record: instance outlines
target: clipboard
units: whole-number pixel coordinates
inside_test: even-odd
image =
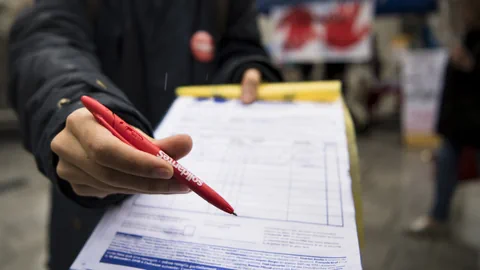
[[[110,210],[108,217],[102,219],[93,232],[85,246],[77,257],[70,269],[79,269],[90,268],[109,269],[115,265],[140,268],[146,268],[176,265],[183,267],[216,267],[220,264],[230,269],[242,269],[236,266],[242,266],[249,262],[257,270],[262,265],[274,266],[272,262],[280,260],[294,260],[291,265],[283,265],[285,269],[295,268],[294,264],[307,266],[310,270],[315,265],[331,266],[335,264],[342,265],[348,263],[348,258],[352,258],[352,269],[358,269],[361,264],[361,251],[363,244],[363,231],[361,213],[358,204],[361,200],[358,187],[360,183],[352,176],[352,189],[356,216],[355,221],[351,215],[340,218],[337,213],[343,206],[340,198],[340,206],[334,201],[339,199],[328,200],[327,188],[320,187],[321,192],[326,192],[324,197],[326,204],[318,201],[318,205],[327,207],[323,212],[323,217],[311,219],[312,213],[308,212],[297,215],[289,215],[289,208],[292,214],[297,211],[295,207],[301,206],[306,202],[298,201],[293,204],[293,209],[288,205],[279,208],[281,213],[279,217],[274,211],[269,211],[270,216],[265,217],[263,211],[260,216],[257,208],[266,202],[258,200],[252,205],[248,204],[253,200],[248,197],[243,197],[247,213],[244,218],[233,223],[222,216],[207,218],[201,217],[193,218],[192,213],[199,215],[218,215],[200,204],[192,203],[188,197],[178,200],[168,196],[163,196],[159,198],[153,195],[144,194],[132,197],[122,207]],[[308,108],[297,114],[291,110],[286,110],[285,118],[292,117],[291,124],[298,120],[308,118],[305,122],[293,126],[296,132],[289,134],[292,129],[292,125],[278,125],[284,129],[279,132],[268,127],[261,128],[269,117],[263,118],[258,118],[258,114],[247,113],[245,121],[239,121],[240,125],[236,129],[220,128],[228,132],[211,137],[207,147],[214,145],[218,139],[224,136],[234,140],[226,140],[227,144],[219,143],[223,146],[212,148],[219,150],[210,161],[214,164],[223,164],[224,159],[215,158],[223,155],[217,154],[229,150],[246,160],[252,167],[247,170],[254,173],[244,178],[255,179],[254,175],[270,177],[271,167],[284,169],[285,161],[290,163],[292,159],[284,159],[277,163],[260,163],[258,158],[251,159],[247,157],[260,154],[244,150],[245,145],[240,138],[250,136],[246,134],[239,134],[238,130],[247,129],[247,133],[251,134],[248,129],[257,129],[266,140],[259,140],[254,136],[247,139],[261,149],[262,154],[266,152],[272,157],[276,158],[284,152],[272,151],[283,141],[290,145],[290,140],[284,140],[279,136],[279,144],[263,144],[272,136],[279,134],[291,135],[308,133],[312,128],[310,124],[318,120],[328,120],[316,125],[316,131],[306,137],[297,137],[301,141],[305,138],[309,141],[316,142],[315,137],[310,140],[308,136],[324,136],[325,128],[343,132],[343,128],[333,123],[341,121],[338,114],[319,119],[324,115],[325,110],[331,104],[305,104]],[[238,89],[226,94],[218,87],[203,87],[188,87],[189,93],[178,91],[178,94],[187,98],[179,98],[171,109],[174,117],[166,120],[167,125],[159,130],[158,137],[168,136],[174,130],[193,131],[211,127],[211,120],[226,111],[223,105],[232,106],[223,124],[230,125],[244,111],[243,106],[233,101],[231,105],[227,102],[216,104],[216,100],[205,101],[201,99],[197,101],[195,97],[211,97],[215,95],[225,98],[233,98],[240,95],[240,86],[232,89]],[[277,230],[291,231],[293,235],[286,234],[284,240],[281,235],[278,241],[284,241],[290,237],[296,241],[295,228],[306,228],[308,233],[310,226],[331,226],[332,231],[348,225],[348,235],[352,235],[353,230],[357,230],[358,239],[351,239],[352,243],[358,240],[359,250],[356,246],[346,245],[348,240],[339,242],[349,253],[338,254],[342,257],[327,257],[321,254],[317,255],[312,255],[303,249],[297,250],[292,254],[269,252],[266,248],[258,249],[258,243],[262,243],[265,238],[261,238],[272,226],[272,222],[277,222],[270,234],[266,246],[277,244]],[[337,96],[305,91],[301,94],[291,95],[291,85],[301,87],[303,83],[283,84],[286,91],[279,91],[274,94],[262,93],[264,99],[273,100],[306,100],[309,96],[318,101],[325,101],[338,99],[332,107],[338,112],[339,106],[342,101],[339,87]],[[357,159],[352,159],[352,155],[356,155],[355,139],[351,132],[348,109],[345,113],[346,134],[348,139],[349,157],[354,166],[347,167],[345,163],[336,162],[325,164],[322,168],[331,167],[335,174],[349,170],[358,172]],[[146,226],[126,228],[121,220],[127,221],[131,216],[124,213],[134,213],[135,209],[143,213],[152,213],[146,216],[156,216],[166,209],[171,209],[165,216],[173,215],[171,219],[165,217],[165,227],[158,227],[155,221],[150,218],[133,217],[135,221]],[[280,104],[283,106],[271,106],[271,104],[264,104],[259,107],[252,106],[252,110],[259,109],[258,113],[265,113],[265,106],[273,109],[277,119],[283,120],[285,116],[277,115],[283,113],[284,107],[298,107],[293,104]],[[251,224],[252,220],[260,221],[256,233],[252,234],[255,238],[245,240],[241,233],[251,233]],[[183,117],[186,112],[196,117],[190,119],[191,127],[179,125],[176,117]],[[311,244],[317,243],[327,251],[336,253],[335,247],[323,247],[324,235],[320,234],[313,239]],[[297,187],[297,194],[305,195],[302,190],[311,189],[308,181],[315,181],[319,178],[314,177]],[[213,178],[222,183],[226,188],[224,176],[220,170],[212,173]],[[327,155],[327,148],[334,152],[337,146],[324,144],[323,150],[316,149],[317,153]],[[239,178],[236,176],[229,179],[238,187],[238,183],[247,186],[249,182],[238,182]],[[223,233],[231,236],[227,242],[218,242]],[[245,165],[238,166],[234,164],[233,170],[240,172],[246,169]],[[335,141],[339,134],[330,133],[328,141]],[[310,149],[310,144],[302,144],[296,150]],[[343,194],[341,189],[329,189],[334,194]],[[317,203],[318,196],[314,193],[308,197]],[[294,225],[279,225],[286,221],[298,222]],[[284,190],[290,193],[292,185],[283,185]],[[246,126],[241,123],[256,122],[256,126]],[[196,161],[204,162],[205,155],[201,154]],[[297,164],[311,165],[300,158]],[[206,166],[202,163],[198,166],[210,171],[210,166]],[[196,234],[197,227],[203,229],[204,234]],[[328,208],[328,201],[338,205],[332,208]],[[311,232],[324,233],[318,227]],[[219,224],[212,227],[212,220],[217,220]],[[214,238],[204,236],[209,234],[215,234]],[[200,205],[200,208],[192,208],[192,205]],[[325,185],[334,183],[324,180]],[[239,194],[230,190],[230,195]],[[206,109],[207,114],[198,113]],[[346,152],[342,151],[342,157],[346,157]],[[278,177],[274,176],[271,180],[276,181]],[[315,154],[309,157],[315,158],[319,155]],[[225,172],[231,173],[230,169],[226,168]],[[292,178],[284,178],[288,181],[292,182]],[[189,254],[188,258],[184,259],[184,254]],[[221,224],[233,224],[227,227]],[[281,171],[281,175],[289,175]],[[176,246],[172,251],[171,245]],[[203,136],[200,132],[196,136]],[[194,201],[199,198],[193,196]],[[274,120],[273,125],[279,122]],[[349,210],[352,206],[349,201]],[[177,207],[171,204],[178,203]],[[214,259],[208,260],[211,255]],[[270,157],[262,155],[261,158]],[[303,170],[301,166],[296,168]],[[143,212],[148,208],[149,212]],[[352,225],[356,222],[356,228]],[[316,108],[321,110],[310,110]],[[322,142],[321,137],[318,142]]]
[[[300,82],[278,83],[267,83],[259,85],[257,100],[275,101],[301,101],[324,102],[333,102],[338,100],[341,96],[341,88],[342,86],[340,81],[316,81],[312,82]],[[213,97],[227,99],[239,99],[241,95],[241,85],[209,85],[207,86],[187,86],[177,88],[176,92],[177,96],[190,96],[200,98],[211,98]]]

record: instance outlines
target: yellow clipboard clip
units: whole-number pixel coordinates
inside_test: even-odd
[[[314,81],[312,82],[299,82],[277,83],[266,83],[261,85],[258,90],[258,100],[277,101],[301,101],[324,102],[333,102],[337,100],[341,97],[341,81]],[[225,99],[239,99],[241,95],[241,85],[209,85],[207,86],[189,86],[177,88],[176,92],[177,96],[190,96],[200,98],[206,98],[217,97]]]

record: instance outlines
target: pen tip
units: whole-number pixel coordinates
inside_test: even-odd
[[[231,213],[235,216],[237,216],[237,214],[235,212]]]

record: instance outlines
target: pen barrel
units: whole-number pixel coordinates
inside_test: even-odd
[[[157,154],[157,156],[161,158],[171,164],[174,169],[174,173],[176,177],[184,179],[188,182],[188,186],[195,186],[195,185],[200,187],[206,184],[199,178],[189,171],[179,163],[164,152],[160,149]]]
[[[191,189],[194,192],[212,205],[225,212],[229,214],[233,214],[234,210],[232,206],[222,197],[216,192],[211,187],[204,183],[201,187],[197,187],[196,190]]]

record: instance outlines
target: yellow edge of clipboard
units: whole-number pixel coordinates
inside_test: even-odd
[[[276,101],[303,101],[332,102],[338,100],[341,94],[341,81],[314,81],[312,82],[265,83],[259,86],[257,99],[261,100]],[[178,87],[176,91],[177,96],[189,96],[202,98],[219,97],[227,99],[238,99],[241,95],[241,85],[230,85],[225,85],[192,86]]]

